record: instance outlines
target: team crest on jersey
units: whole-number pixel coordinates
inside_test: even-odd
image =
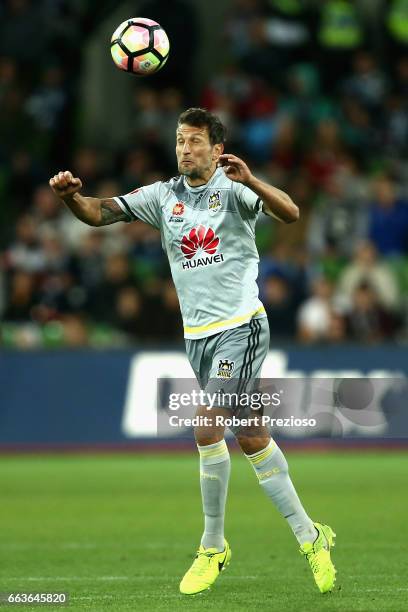
[[[185,207],[183,202],[179,201],[173,207],[172,214],[169,219],[169,222],[175,222],[180,223],[184,221],[185,220],[181,217],[184,213]]]
[[[220,209],[222,205],[221,198],[221,194],[220,190],[218,190],[210,194],[208,202],[208,209],[210,213],[211,214],[215,214]]]
[[[219,362],[218,367],[217,378],[228,379],[230,379],[234,370],[235,364],[235,362],[227,359],[220,359]]]

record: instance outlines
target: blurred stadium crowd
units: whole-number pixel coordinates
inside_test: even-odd
[[[182,341],[182,328],[178,302],[157,232],[142,223],[119,224],[98,230],[81,224],[55,200],[48,186],[49,176],[67,167],[83,180],[83,194],[108,197],[175,175],[174,132],[178,114],[189,105],[202,105],[219,114],[230,132],[227,150],[243,156],[255,174],[288,191],[301,210],[300,222],[286,227],[260,214],[257,242],[261,257],[259,278],[261,297],[268,313],[273,340],[312,343],[345,343],[408,342],[408,0],[389,0],[369,20],[354,1],[327,0],[323,3],[297,0],[231,0],[217,41],[225,56],[207,83],[195,78],[194,96],[186,85],[193,76],[192,67],[202,31],[194,5],[181,0],[170,3],[153,0],[138,6],[138,13],[158,20],[168,31],[173,45],[168,67],[147,81],[135,80],[133,104],[135,121],[120,152],[94,147],[82,139],[78,85],[82,62],[80,38],[91,31],[111,12],[114,2],[87,3],[61,0],[0,0],[0,286],[1,342],[4,347],[81,346],[109,347]],[[183,36],[183,14],[195,36]]]

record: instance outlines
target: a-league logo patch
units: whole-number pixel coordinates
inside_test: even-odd
[[[172,214],[169,219],[169,222],[173,222],[182,223],[184,220],[182,216],[184,213],[185,208],[183,202],[179,201],[174,206],[172,210]]]
[[[218,378],[228,379],[231,378],[235,366],[235,362],[227,359],[224,360],[220,359],[219,361],[217,377]]]
[[[214,192],[209,196],[208,205],[209,213],[214,214],[221,208],[222,204],[221,199],[220,192],[219,190]]]
[[[174,205],[172,213],[174,215],[180,216],[181,215],[184,213],[184,203],[180,201]]]

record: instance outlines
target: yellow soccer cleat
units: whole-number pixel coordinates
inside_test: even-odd
[[[329,526],[318,523],[313,523],[319,535],[313,543],[307,542],[300,546],[300,551],[308,560],[314,576],[315,581],[321,593],[329,592],[333,589],[336,578],[336,570],[330,558],[330,549],[335,546],[334,539],[337,536]]]
[[[227,541],[224,539],[225,545],[224,551],[219,552],[214,548],[204,549],[201,545],[197,553],[194,562],[184,576],[180,584],[180,593],[188,595],[194,595],[210,588],[220,574],[226,567],[229,563],[231,558],[231,550]]]

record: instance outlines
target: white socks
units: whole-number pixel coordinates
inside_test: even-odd
[[[306,542],[313,542],[316,538],[318,534],[311,520],[306,513],[301,503],[288,473],[288,464],[283,454],[275,442],[271,439],[268,445],[262,450],[254,454],[246,456],[254,468],[260,484],[281,514],[285,517],[300,545]]]
[[[224,439],[219,442],[205,446],[197,446],[200,456],[200,479],[203,508],[205,519],[205,525],[201,543],[204,548],[215,548],[220,552],[224,550],[224,522],[225,508],[230,471],[230,458],[227,446]]]

